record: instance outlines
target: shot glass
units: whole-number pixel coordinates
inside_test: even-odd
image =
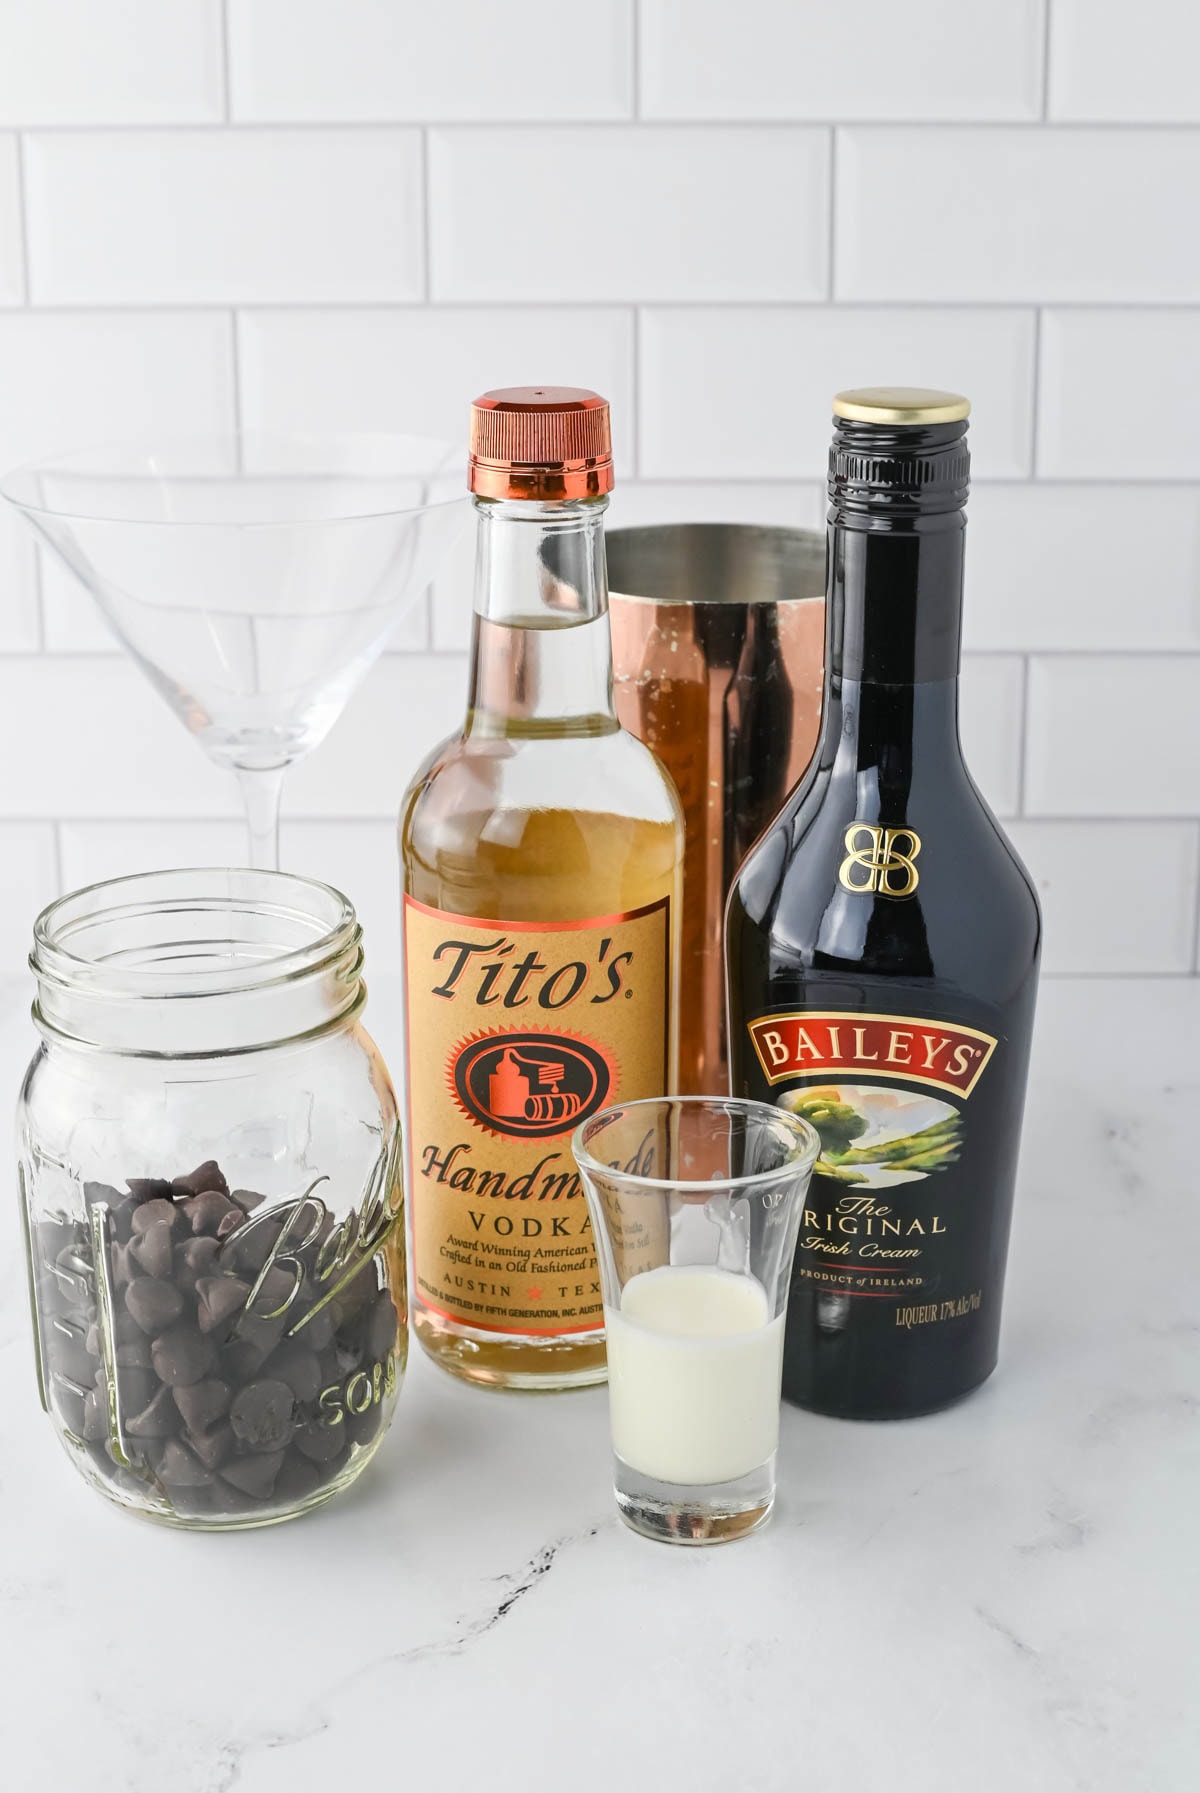
[[[624,1521],[644,1536],[673,1543],[704,1544],[737,1539],[766,1522],[774,1502],[784,1322],[793,1255],[805,1196],[820,1142],[809,1123],[761,1102],[707,1097],[641,1100],[601,1111],[579,1126],[572,1141],[592,1220],[603,1288],[616,1499]]]

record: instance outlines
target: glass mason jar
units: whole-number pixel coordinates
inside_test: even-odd
[[[394,1408],[407,1348],[400,1130],[390,1076],[360,1020],[365,1000],[360,929],[350,903],[333,888],[298,877],[251,870],[184,870],[130,877],[88,888],[54,902],[35,923],[36,1025],[43,1038],[24,1081],[18,1113],[19,1167],[41,1400],[81,1475],[117,1503],[168,1523],[206,1530],[275,1523],[318,1506],[356,1478],[376,1450]]]

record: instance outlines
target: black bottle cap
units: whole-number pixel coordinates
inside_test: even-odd
[[[829,493],[832,520],[853,528],[879,529],[912,527],[917,519],[951,515],[966,506],[969,482],[969,451],[966,441],[969,401],[960,395],[922,388],[878,387],[839,392],[833,403],[835,431],[829,459]]]

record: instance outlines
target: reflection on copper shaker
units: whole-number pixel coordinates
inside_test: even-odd
[[[738,525],[698,524],[611,530],[607,539],[617,716],[623,725],[654,750],[678,786],[686,827],[683,895],[679,1089],[684,1094],[728,1091],[722,940],[725,895],[741,860],[805,770],[815,748],[820,720],[823,660],[825,539],[814,532]]]

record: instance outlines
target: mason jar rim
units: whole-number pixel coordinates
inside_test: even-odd
[[[245,868],[199,867],[140,873],[94,883],[57,898],[36,917],[30,965],[40,985],[33,1016],[41,1027],[82,1044],[115,1046],[108,1025],[97,1024],[100,1011],[128,1007],[146,1018],[166,1004],[181,1017],[191,1014],[197,1031],[195,1056],[208,1056],[215,1047],[211,1022],[199,1025],[203,999],[240,998],[270,1003],[275,1027],[252,1028],[252,1040],[229,1039],[224,1050],[246,1049],[304,1035],[344,1020],[363,1005],[361,931],[352,903],[335,887],[302,875]],[[155,1050],[154,1045],[138,1046],[136,1020],[121,1028],[121,1050]],[[285,998],[302,987],[320,988],[320,999],[299,1008]],[[190,1054],[179,1024],[172,1026],[170,1056]]]

